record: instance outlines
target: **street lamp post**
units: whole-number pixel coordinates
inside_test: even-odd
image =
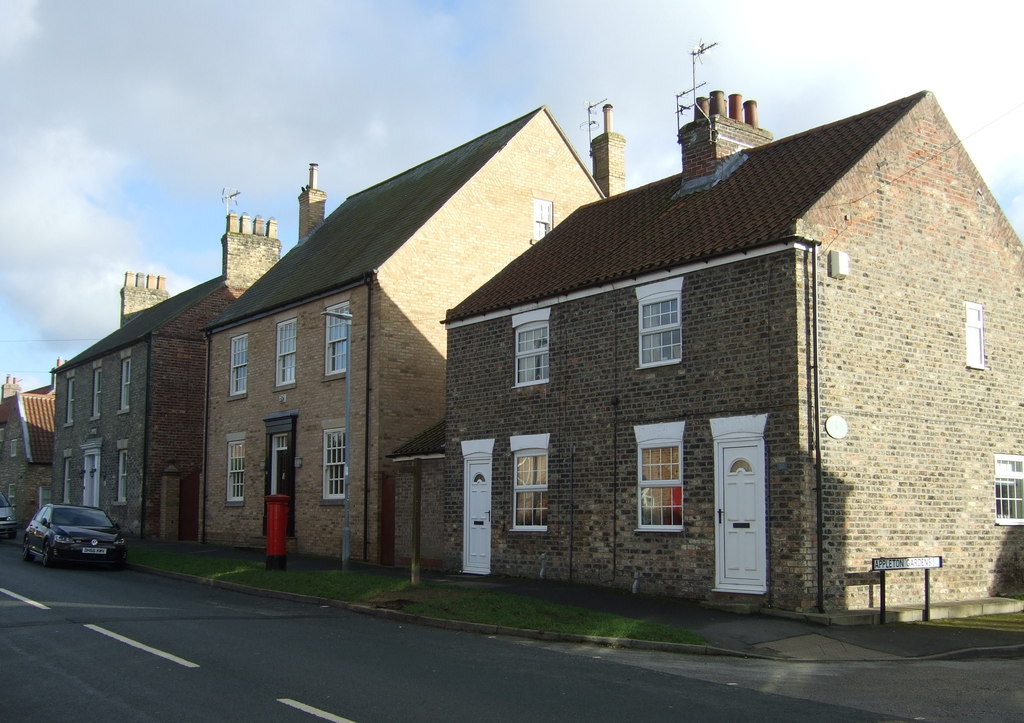
[[[350,566],[351,547],[349,471],[351,460],[350,456],[351,386],[351,345],[350,341],[352,316],[348,311],[339,311],[325,310],[320,314],[342,320],[344,327],[344,336],[346,348],[345,375],[345,418],[344,441],[343,492],[344,499],[343,514],[342,549],[342,570],[348,570]]]

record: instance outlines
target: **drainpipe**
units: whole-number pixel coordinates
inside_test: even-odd
[[[363,560],[368,561],[368,508],[370,473],[369,457],[370,449],[370,415],[371,407],[370,398],[371,370],[371,347],[372,286],[376,271],[364,274],[367,292],[366,327],[365,357],[366,361],[364,395],[364,478],[363,523]]]
[[[209,442],[208,438],[210,407],[210,383],[212,364],[212,335],[208,330],[206,334],[207,354],[206,377],[206,393],[204,397],[204,412],[202,456],[202,508],[201,512],[202,516],[200,535],[200,541],[205,545],[207,541],[207,515],[208,493],[208,452]]]
[[[569,502],[570,506],[569,513],[569,557],[568,561],[569,575],[569,582],[573,583],[574,547],[574,528],[575,494],[574,485],[575,479],[574,475],[575,459],[575,443],[570,448],[569,482],[570,490]]]
[[[811,253],[812,267],[812,368],[813,411],[812,415],[816,484],[816,555],[817,565],[817,608],[820,613],[825,613],[824,600],[824,523],[823,519],[824,507],[823,485],[824,479],[821,452],[820,385],[819,364],[820,360],[819,339],[818,290],[817,270],[818,266],[818,244],[812,241]]]

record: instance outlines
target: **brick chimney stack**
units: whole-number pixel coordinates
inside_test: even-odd
[[[324,191],[317,188],[318,178],[318,163],[309,163],[309,184],[302,188],[298,197],[299,205],[299,221],[298,238],[300,243],[324,220],[327,195]]]
[[[222,273],[226,286],[236,289],[246,290],[280,259],[281,244],[277,234],[277,222],[275,218],[264,219],[257,215],[253,220],[245,212],[240,216],[234,212],[227,214],[225,234],[222,238]]]
[[[17,379],[7,374],[5,383],[2,386],[2,390],[0,390],[0,401],[5,400],[16,395],[17,393],[21,391],[20,380]]]
[[[599,186],[606,197],[618,194],[625,190],[625,166],[624,151],[626,142],[625,137],[618,133],[613,132],[612,123],[612,115],[613,107],[610,103],[603,106],[604,120],[604,133],[594,138],[591,143],[591,155],[593,159],[593,175]]]
[[[731,94],[727,100],[724,91],[713,91],[709,97],[698,98],[694,108],[694,120],[678,130],[678,141],[682,146],[684,182],[714,173],[721,160],[743,150],[755,147],[773,141],[773,134],[758,127],[757,103],[751,100],[744,103],[741,94]]]
[[[121,310],[120,321],[121,327],[137,314],[169,298],[169,294],[166,287],[166,277],[127,271],[125,275],[124,285],[121,291]]]

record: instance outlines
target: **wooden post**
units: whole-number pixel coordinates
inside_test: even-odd
[[[410,583],[417,586],[420,582],[420,538],[421,506],[422,460],[418,458],[413,460],[412,517],[412,526],[411,556],[410,567],[411,576]]]

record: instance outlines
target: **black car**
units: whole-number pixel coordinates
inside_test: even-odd
[[[110,565],[119,569],[123,567],[127,557],[127,545],[118,525],[101,509],[95,507],[49,504],[39,509],[26,529],[23,544],[23,559],[30,562],[36,554],[41,557],[43,565],[48,567],[63,562],[96,563]]]

